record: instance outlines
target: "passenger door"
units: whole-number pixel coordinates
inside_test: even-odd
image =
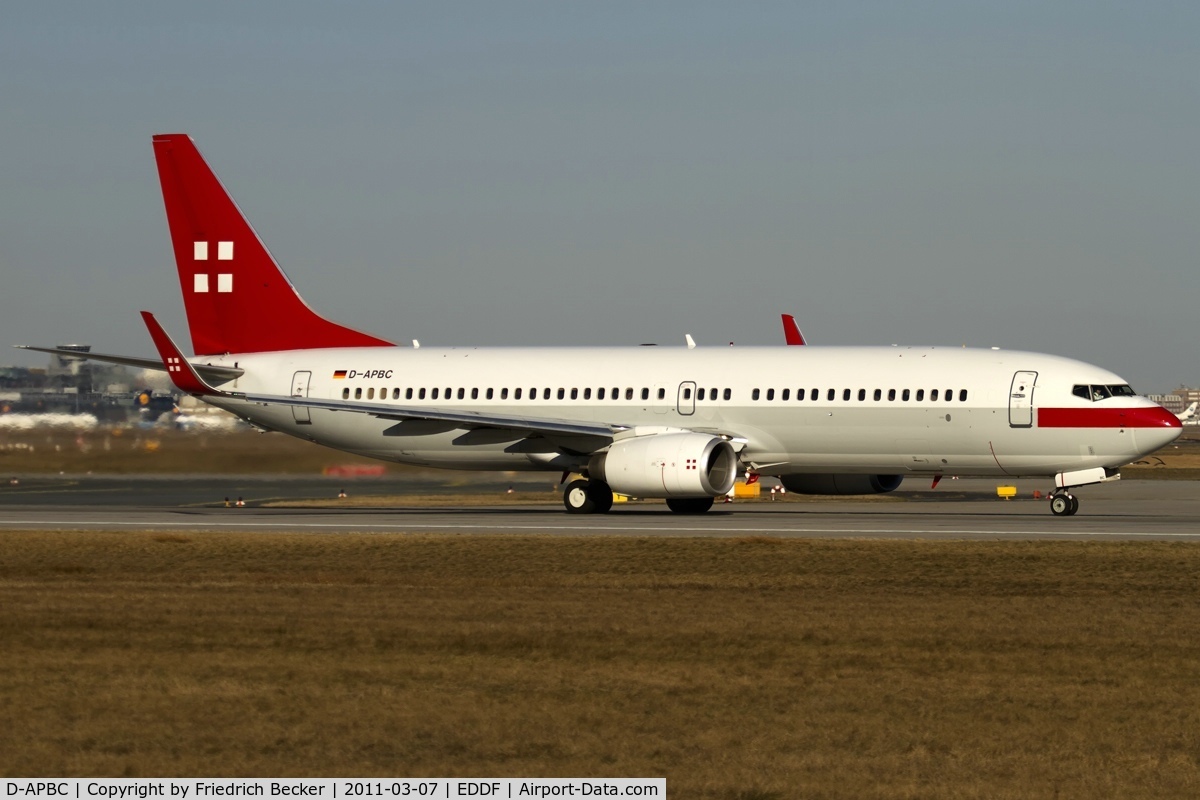
[[[1037,374],[1035,371],[1018,371],[1014,375],[1010,390],[1009,416],[1010,422],[1010,427],[1032,427],[1033,421],[1033,396]]]
[[[293,377],[291,397],[304,398],[308,397],[311,375],[311,371],[296,371]],[[295,422],[302,425],[311,424],[310,409],[306,407],[294,406],[292,408]]]

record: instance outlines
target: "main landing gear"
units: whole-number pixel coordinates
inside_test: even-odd
[[[579,479],[568,484],[564,491],[564,506],[568,512],[585,514],[596,513],[607,513],[611,508],[614,502],[612,490],[605,482],[598,480],[587,480]]]
[[[563,493],[564,506],[569,513],[588,514],[606,513],[611,510],[614,500],[612,488],[605,481],[595,480],[577,479],[567,485]],[[714,505],[714,497],[701,497],[699,498],[671,498],[666,501],[668,508],[673,512],[681,514],[701,514],[706,512]]]
[[[1060,488],[1051,493],[1050,498],[1050,505],[1052,513],[1057,516],[1072,516],[1078,511],[1079,505],[1078,499],[1065,488]]]

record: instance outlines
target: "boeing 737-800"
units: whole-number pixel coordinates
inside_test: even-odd
[[[1057,485],[1050,502],[1054,515],[1072,515],[1079,508],[1071,487],[1117,479],[1119,467],[1164,446],[1181,434],[1180,420],[1105,369],[1054,355],[987,349],[920,347],[455,348],[407,347],[325,320],[302,300],[186,134],[155,135],[153,143],[194,354],[187,358],[149,312],[143,315],[159,354],[158,360],[93,354],[93,358],[166,370],[178,388],[266,430],[279,431],[345,451],[402,463],[461,469],[544,470],[583,476],[565,486],[564,504],[570,512],[606,512],[615,493],[665,499],[673,512],[705,512],[743,470],[777,477],[792,492],[853,494],[891,491],[908,475],[936,481],[942,476],[1052,477]]]

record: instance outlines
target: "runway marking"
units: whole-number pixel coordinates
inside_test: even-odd
[[[493,532],[516,531],[545,531],[579,533],[623,533],[634,532],[657,533],[713,533],[770,535],[789,534],[831,534],[877,536],[914,536],[945,535],[1006,537],[1019,536],[1045,537],[1062,536],[1200,538],[1200,532],[1173,532],[1082,530],[926,529],[860,528],[775,528],[751,527],[602,526],[465,524],[430,523],[426,524],[372,523],[357,525],[342,523],[301,522],[173,521],[139,522],[91,522],[64,520],[2,520],[0,527],[31,526],[41,527],[54,526],[67,529],[190,527],[198,530],[220,528],[259,528],[301,532],[305,529],[340,529],[347,533],[363,533],[378,529],[416,531],[456,530]]]

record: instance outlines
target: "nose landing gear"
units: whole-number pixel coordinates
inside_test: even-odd
[[[1059,489],[1050,494],[1050,505],[1052,513],[1057,516],[1072,516],[1078,511],[1079,505],[1079,500],[1065,489]]]

